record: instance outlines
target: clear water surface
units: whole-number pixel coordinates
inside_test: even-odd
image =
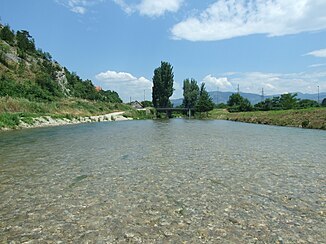
[[[325,243],[326,237],[326,179],[326,131],[257,125],[224,121],[203,121],[175,119],[167,121],[140,121],[97,123],[7,132],[0,133],[0,242],[44,242],[83,243],[88,241],[92,243],[183,243]]]

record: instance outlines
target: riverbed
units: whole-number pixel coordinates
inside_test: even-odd
[[[129,121],[121,123],[106,122],[5,132],[0,132],[0,242],[45,242],[82,243],[86,242],[111,243],[169,243],[323,243],[326,239],[326,131],[249,124],[226,121],[206,121],[175,119],[163,121]]]

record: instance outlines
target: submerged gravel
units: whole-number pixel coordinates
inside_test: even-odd
[[[279,243],[326,243],[325,211],[326,193],[326,132],[319,131],[256,125],[221,121],[198,121],[172,120],[163,122],[157,121],[135,121],[120,123],[85,124],[62,127],[0,133],[0,242],[19,243],[27,242],[98,243]]]

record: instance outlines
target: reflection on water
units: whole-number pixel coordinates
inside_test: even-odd
[[[244,243],[253,242],[304,242],[321,243],[326,239],[325,218],[326,184],[325,180],[326,164],[326,133],[322,131],[266,126],[220,121],[171,120],[167,121],[133,121],[129,122],[88,124],[51,128],[46,128],[0,133],[0,242],[15,241],[19,243],[31,240],[42,242],[77,242],[95,241],[106,243],[143,242],[147,243],[160,242],[227,242]]]

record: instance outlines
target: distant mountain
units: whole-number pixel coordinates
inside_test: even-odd
[[[233,93],[234,92],[221,92],[211,91],[213,92],[209,92],[209,94],[213,100],[214,103],[227,103],[227,102],[229,98]],[[256,104],[260,102],[261,102],[262,98],[261,95],[252,93],[244,93],[240,92],[240,95],[249,100],[252,104]],[[297,98],[302,99],[308,99],[317,101],[318,99],[318,94],[311,94],[299,93],[298,91],[297,95],[298,94]],[[172,99],[171,101],[175,107],[181,105],[183,101],[183,97],[178,99]],[[320,102],[325,98],[326,98],[326,92],[324,92],[319,94],[319,98]],[[280,96],[280,94],[276,94],[274,95],[264,96],[264,99],[269,98],[275,97],[276,96]]]

